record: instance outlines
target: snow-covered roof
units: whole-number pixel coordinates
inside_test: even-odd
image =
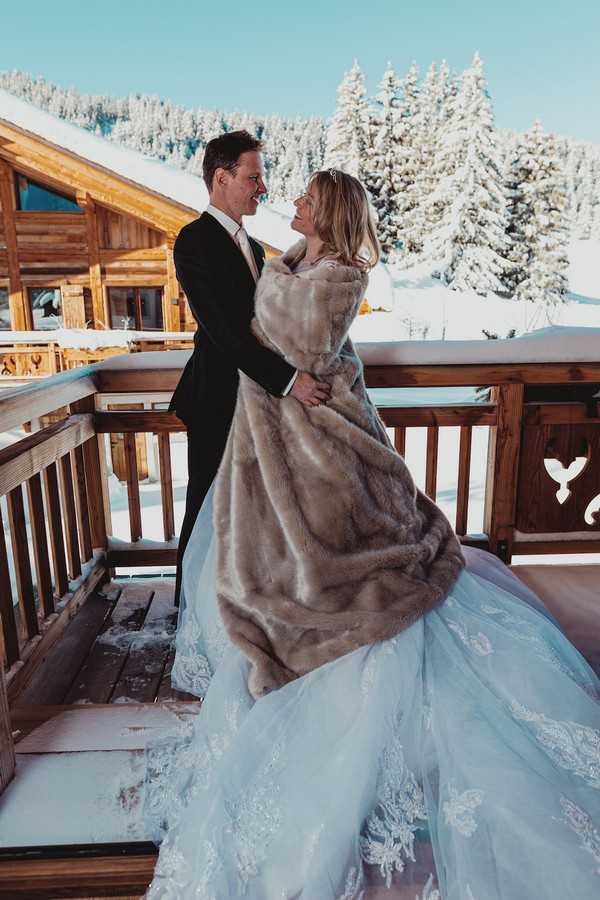
[[[456,341],[413,341],[357,343],[357,349],[364,365],[442,365],[512,363],[571,363],[600,362],[600,329],[559,326],[551,326],[514,339]],[[176,350],[158,354],[149,352],[116,356],[98,363],[97,367],[104,370],[153,369],[183,369],[192,351],[188,350]]]
[[[203,211],[208,203],[208,194],[205,184],[200,177],[175,168],[165,163],[97,136],[87,130],[72,124],[0,89],[0,120],[24,130],[89,162],[110,170],[119,176],[157,193],[188,209],[199,212]],[[248,217],[245,222],[248,232],[255,238],[283,251],[287,249],[297,237],[289,226],[289,217],[270,209],[268,205],[261,205],[254,217]]]

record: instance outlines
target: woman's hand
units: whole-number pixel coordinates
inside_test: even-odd
[[[297,376],[293,386],[289,393],[306,406],[314,407],[326,402],[330,399],[331,389],[329,384],[317,381],[309,373],[300,371]]]

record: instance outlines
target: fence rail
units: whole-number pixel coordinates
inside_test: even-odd
[[[121,400],[134,407],[153,395],[163,398],[174,389],[181,373],[180,354],[172,353],[173,367],[153,365],[152,354],[136,354],[116,361],[69,370],[0,394],[0,431],[15,429],[63,410],[63,418],[26,435],[0,451],[0,497],[5,497],[8,540],[0,534],[0,614],[2,621],[2,648],[9,701],[15,698],[29,680],[37,664],[96,585],[108,579],[116,566],[174,565],[177,553],[170,434],[186,430],[176,416],[161,409],[106,409]],[[600,420],[597,400],[591,399],[590,387],[600,385],[600,363],[507,365],[367,366],[364,373],[369,387],[490,386],[489,401],[478,403],[449,403],[426,406],[383,405],[379,410],[399,452],[404,455],[409,429],[426,428],[424,489],[434,500],[437,496],[440,430],[459,428],[455,528],[462,542],[489,549],[509,562],[512,553],[600,551],[600,522],[593,504],[593,490],[600,491]],[[146,435],[156,435],[164,541],[143,540],[139,441]],[[483,534],[467,534],[471,481],[473,429],[482,426],[489,430]],[[127,493],[130,541],[113,540],[108,485],[107,433],[119,444]],[[587,459],[583,472],[568,484],[569,500],[561,505],[556,498],[557,483],[544,466],[548,457],[558,460],[564,469],[582,452]],[[568,402],[556,393],[567,385],[571,393]],[[12,566],[17,595],[13,597],[9,562]]]

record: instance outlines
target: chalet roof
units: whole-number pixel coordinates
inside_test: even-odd
[[[208,205],[208,193],[201,178],[95,135],[85,129],[67,122],[5,91],[0,89],[0,120],[69,154],[110,172],[119,177],[160,195],[178,206],[182,211],[201,212]],[[256,216],[247,218],[245,223],[248,231],[253,237],[280,250],[285,250],[293,241],[295,237],[289,225],[289,217],[261,204]]]

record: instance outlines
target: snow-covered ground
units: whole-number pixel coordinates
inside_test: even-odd
[[[516,301],[491,295],[483,297],[473,292],[456,292],[430,276],[427,265],[416,266],[411,269],[390,269],[389,274],[393,284],[393,305],[390,311],[377,311],[357,319],[350,332],[355,341],[408,340],[485,340],[484,329],[504,339],[513,328],[520,334],[551,325],[600,327],[600,241],[574,241],[570,244],[569,291],[567,302],[549,308],[523,301]],[[388,293],[379,274],[376,283],[367,293],[371,306],[389,308]]]

